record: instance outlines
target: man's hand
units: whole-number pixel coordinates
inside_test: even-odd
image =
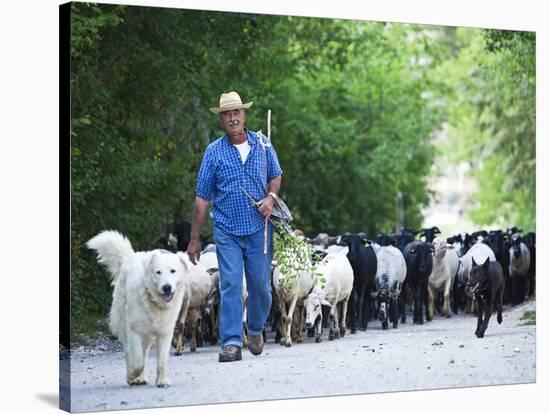
[[[270,195],[267,195],[266,197],[258,202],[259,211],[264,217],[269,218],[273,209],[275,202],[274,198]]]
[[[187,249],[187,253],[189,257],[189,258],[194,265],[196,265],[198,260],[200,259],[200,247],[201,249],[200,239],[192,239],[189,243]]]

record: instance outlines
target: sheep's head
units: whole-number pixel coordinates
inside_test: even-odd
[[[307,297],[304,301],[304,306],[306,317],[305,325],[308,329],[312,328],[318,318],[322,318],[322,305],[330,306],[330,303],[324,298],[320,289],[314,289]]]
[[[434,256],[440,258],[444,256],[446,252],[447,248],[447,244],[446,241],[438,237],[435,237],[432,244],[433,246],[434,252]]]

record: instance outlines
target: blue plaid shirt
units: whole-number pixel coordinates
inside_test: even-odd
[[[262,141],[266,144],[265,149],[259,141],[256,133],[245,129],[250,147],[250,151],[243,165],[239,151],[225,135],[210,143],[205,152],[199,173],[196,191],[196,195],[206,200],[213,200],[213,221],[216,226],[233,235],[248,235],[254,233],[263,228],[264,219],[252,201],[243,191],[241,187],[257,201],[263,199],[266,195],[266,160],[267,162],[267,178],[268,182],[282,173],[275,149],[270,144],[266,136],[262,134]]]

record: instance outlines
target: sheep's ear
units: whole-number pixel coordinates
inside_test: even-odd
[[[473,256],[472,258],[472,265],[474,266],[478,266]]]
[[[209,273],[211,275],[218,271],[218,268],[214,267],[213,267],[211,268],[210,268],[206,270],[208,274]]]

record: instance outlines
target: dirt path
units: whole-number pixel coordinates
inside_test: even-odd
[[[485,339],[477,339],[474,334],[476,321],[473,316],[460,314],[449,319],[438,317],[428,324],[413,326],[411,321],[395,330],[382,331],[378,322],[370,322],[368,331],[350,335],[338,341],[329,342],[324,331],[323,343],[315,344],[311,338],[290,348],[281,347],[270,338],[261,357],[254,357],[248,351],[243,352],[243,361],[227,364],[217,363],[218,345],[199,349],[197,353],[190,354],[187,347],[182,357],[170,356],[170,378],[172,386],[167,389],[158,389],[153,385],[130,387],[126,385],[123,353],[110,351],[81,354],[72,356],[72,411],[93,411],[273,399],[456,387],[535,382],[536,346],[535,326],[524,325],[520,318],[526,310],[535,310],[535,303],[531,302],[514,308],[505,308],[503,325],[497,325],[495,314],[491,319]],[[152,349],[148,367],[149,377],[154,383],[156,360]]]

